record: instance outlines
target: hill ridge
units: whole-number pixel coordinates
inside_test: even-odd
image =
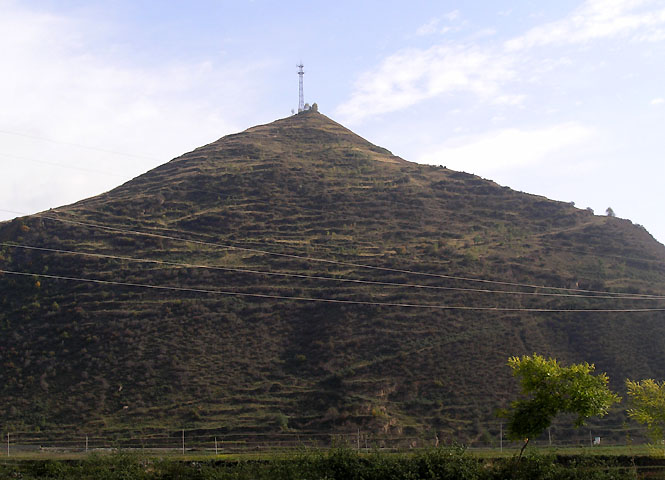
[[[465,290],[461,278],[500,279],[509,283],[586,290],[661,295],[665,292],[665,248],[628,220],[597,216],[568,204],[517,192],[470,174],[408,162],[371,143],[320,113],[308,112],[231,134],[180,156],[108,192],[48,212],[0,223],[0,242],[102,254],[97,258],[0,246],[0,269],[203,290],[224,289],[259,295],[314,297],[365,302],[361,305],[302,304],[276,299],[213,298],[192,291],[164,294],[121,286],[72,285],[45,278],[0,276],[0,385],[1,422],[20,428],[56,429],[72,423],[101,431],[161,428],[225,429],[246,432],[313,431],[328,432],[360,427],[373,432],[425,435],[434,430],[472,439],[489,432],[495,408],[505,405],[514,386],[504,362],[507,356],[536,351],[568,361],[590,361],[609,373],[616,389],[624,378],[665,377],[662,313],[572,312],[579,309],[661,308],[662,300],[495,295]],[[371,302],[458,305],[491,309],[487,311],[406,311]],[[87,227],[83,223],[137,230],[176,232],[199,244]],[[414,283],[409,270],[448,275],[444,277],[420,277],[417,283],[442,289],[408,288],[390,283]],[[168,263],[139,264],[110,256],[154,259]],[[331,282],[318,277],[366,280],[376,283]],[[289,254],[335,260],[316,264]],[[195,269],[196,264],[224,266],[227,270]],[[524,309],[569,310],[544,314]],[[258,270],[291,276],[249,274]],[[264,255],[261,248],[288,256]],[[389,269],[363,270],[359,264]],[[46,215],[81,224],[49,220]],[[248,249],[220,248],[229,244]]]

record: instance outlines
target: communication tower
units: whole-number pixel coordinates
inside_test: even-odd
[[[304,69],[303,71],[304,66],[301,62],[298,66],[297,64],[298,69],[299,81],[299,96],[298,113],[304,111],[304,100],[303,83]]]

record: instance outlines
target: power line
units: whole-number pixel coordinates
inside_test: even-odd
[[[530,292],[481,289],[405,283],[366,280],[302,274],[283,272],[277,272],[210,265],[175,262],[155,259],[151,259],[96,253],[82,252],[44,247],[40,247],[4,242],[0,242],[0,246],[53,253],[118,260],[141,263],[148,263],[189,268],[219,270],[231,272],[307,279],[383,286],[407,288],[429,289],[478,293],[514,295],[598,299],[629,300],[665,300],[665,296],[655,296],[649,297],[637,296],[591,295],[558,293]]]
[[[315,262],[339,265],[350,267],[415,275],[471,282],[539,289],[548,289],[560,291],[568,291],[584,293],[592,293],[610,295],[627,295],[651,298],[655,296],[647,294],[636,294],[628,292],[614,292],[546,286],[466,277],[422,272],[361,264],[299,255],[274,252],[264,250],[197,240],[186,239],[167,235],[130,230],[85,222],[61,219],[37,212],[36,216],[56,221],[92,228],[96,228],[128,234],[152,237],[203,245],[249,252]]]
[[[66,165],[58,163],[41,160],[39,160],[13,155],[8,154],[0,153],[0,156],[7,158],[14,159],[42,164],[64,168],[77,170],[85,172],[98,174],[108,176],[113,176],[119,178],[126,178],[126,176],[112,173],[104,171],[92,169],[70,165]]]
[[[168,235],[131,230],[86,222],[58,218],[41,213],[35,213],[34,216],[63,223],[71,224],[91,228],[96,228],[126,234],[151,237],[228,249],[296,259],[351,267],[390,272],[472,282],[518,287],[538,289],[545,289],[561,291],[597,294],[615,296],[627,296],[660,299],[660,295],[642,294],[627,292],[613,292],[585,289],[580,289],[529,284],[492,280],[423,272],[353,263],[327,259],[275,252],[265,250],[211,242],[182,238]],[[11,210],[0,209],[0,211],[28,215],[23,212],[19,212]],[[180,231],[180,233],[192,233],[190,232]]]
[[[546,236],[554,236],[557,232],[545,232],[535,233],[524,236],[517,240],[500,240],[504,244],[510,244],[523,245],[522,241],[531,238],[537,238],[548,242],[538,246],[539,250],[544,250],[548,248],[555,248],[559,251],[568,252],[581,255],[592,255],[595,257],[609,258],[617,260],[625,260],[659,265],[660,266],[665,265],[665,261],[652,258],[642,258],[598,252],[591,252],[554,245]],[[323,213],[338,213],[337,211],[333,212],[320,209],[311,208],[298,205],[298,210],[302,210],[320,215]],[[246,202],[248,207],[254,207],[258,204],[263,205],[273,205],[268,202],[260,202],[254,200]],[[208,190],[197,189],[197,191],[218,195],[219,192]],[[490,245],[497,242],[485,241],[475,245]],[[97,210],[85,209],[78,209],[97,214],[101,213]],[[231,205],[226,205],[226,208],[240,205],[235,204]],[[351,220],[355,220],[355,217],[342,217]],[[446,207],[445,211],[455,211]],[[589,222],[583,225],[593,225],[593,223]]]
[[[39,136],[5,130],[0,130],[0,133],[34,139],[47,142],[66,145],[128,157],[158,161],[163,160],[154,157],[110,150],[102,148],[74,143],[61,141]],[[23,160],[46,164],[61,167],[109,175],[124,179],[124,176],[78,167],[20,157],[4,154],[0,154],[1,156],[17,158]],[[664,264],[664,262],[652,259],[643,259],[618,255],[595,253],[592,255],[604,257],[651,263]],[[557,246],[559,250],[585,255],[589,252],[585,252]],[[536,234],[530,235],[526,238],[535,237],[540,237],[546,240],[545,236],[553,234],[550,232],[543,232]],[[302,99],[302,67],[299,76],[300,74],[301,89],[301,101]],[[582,291],[584,290],[568,289],[566,290]],[[544,288],[559,288],[557,287],[541,287]],[[481,280],[466,280],[469,281],[483,281]],[[20,212],[10,212],[15,213],[23,214]],[[515,286],[519,284],[509,284]],[[299,68],[303,65],[297,65]]]
[[[85,278],[23,272],[0,269],[1,274],[52,279],[59,280],[118,286],[122,286],[172,291],[258,298],[295,301],[374,306],[429,309],[436,310],[455,310],[478,311],[512,312],[551,313],[644,313],[665,311],[665,308],[598,309],[556,309],[534,308],[484,307],[479,307],[459,305],[444,305],[414,304],[391,302],[383,302],[294,296],[239,292],[198,288],[180,287],[144,284],[138,283]]]
[[[552,239],[559,232],[553,231],[555,232],[543,232],[529,235],[522,238],[538,238],[548,243],[542,244],[541,249],[550,248],[555,248],[559,250],[580,255],[590,255],[618,260],[625,260],[637,262],[650,263],[660,265],[665,265],[665,261],[651,258],[643,258],[631,257],[624,255],[618,255],[606,253],[592,252],[588,252],[571,248],[563,247],[553,244]],[[584,224],[586,226],[593,225],[591,222]],[[506,243],[516,243],[513,240]],[[572,228],[567,231],[574,231]]]
[[[563,252],[568,252],[580,255],[591,255],[595,257],[611,258],[617,260],[625,260],[660,265],[665,265],[665,261],[651,258],[641,258],[595,252],[582,251],[555,245],[551,243],[543,244],[538,247],[540,251],[550,248],[554,248],[558,251]],[[539,238],[546,241],[550,241],[545,236],[555,234],[552,232],[541,232],[522,237],[523,239],[534,238]],[[333,212],[320,209],[309,208],[299,205],[297,210],[302,210],[319,215]],[[271,205],[267,202],[248,201],[245,206],[250,207],[256,207],[257,203],[263,205]],[[97,214],[103,213],[97,210],[91,209],[77,208],[77,211],[82,211]],[[507,243],[521,245],[523,244],[518,241],[509,240],[511,241],[502,241],[502,243]],[[168,228],[170,232],[193,233],[176,229]],[[225,205],[226,208],[241,206],[237,204]],[[219,193],[207,190],[196,190],[213,194]],[[484,242],[476,245],[491,245],[491,242]],[[155,229],[161,229],[144,225],[142,228]],[[60,213],[66,213],[74,215],[59,208]],[[195,235],[211,237],[209,235],[199,233]],[[343,217],[350,220],[356,217]],[[556,287],[543,287],[546,288],[558,288]],[[442,263],[439,260],[435,263]],[[250,244],[255,242],[248,241]]]
[[[557,287],[552,287],[482,279],[478,279],[441,274],[437,274],[407,270],[358,264],[333,260],[282,253],[218,243],[187,239],[167,235],[122,229],[108,226],[58,218],[39,213],[36,216],[56,221],[92,228],[98,228],[111,231],[128,234],[152,237],[217,247],[264,254],[332,264],[377,270],[457,280],[531,288],[541,288],[562,291],[568,291],[616,296],[628,296],[660,299],[660,296],[645,294],[638,294],[622,292],[613,292]],[[8,210],[2,210],[14,213],[22,213]]]
[[[65,145],[90,150],[102,152],[122,156],[147,160],[158,161],[163,161],[157,158],[148,156],[116,151],[97,147],[62,141],[34,135],[16,132],[0,129],[0,133],[28,138],[42,141],[52,143]]]

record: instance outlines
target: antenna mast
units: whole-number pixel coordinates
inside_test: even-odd
[[[303,71],[304,66],[301,62],[298,66],[297,64],[298,69],[299,81],[299,96],[298,113],[304,111],[304,100],[303,83],[304,69]]]

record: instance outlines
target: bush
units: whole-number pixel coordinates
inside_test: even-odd
[[[497,459],[481,459],[466,453],[461,446],[442,447],[418,451],[412,454],[397,454],[377,451],[364,455],[346,446],[327,450],[305,450],[284,458],[254,461],[189,461],[177,459],[152,459],[136,455],[119,453],[107,456],[93,455],[82,461],[27,461],[14,464],[0,465],[0,478],[42,479],[149,480],[173,480],[177,479],[208,480],[384,480],[571,480],[632,479],[637,477],[633,469],[619,466],[616,459],[591,456],[561,457],[531,453],[517,462],[517,457]]]

